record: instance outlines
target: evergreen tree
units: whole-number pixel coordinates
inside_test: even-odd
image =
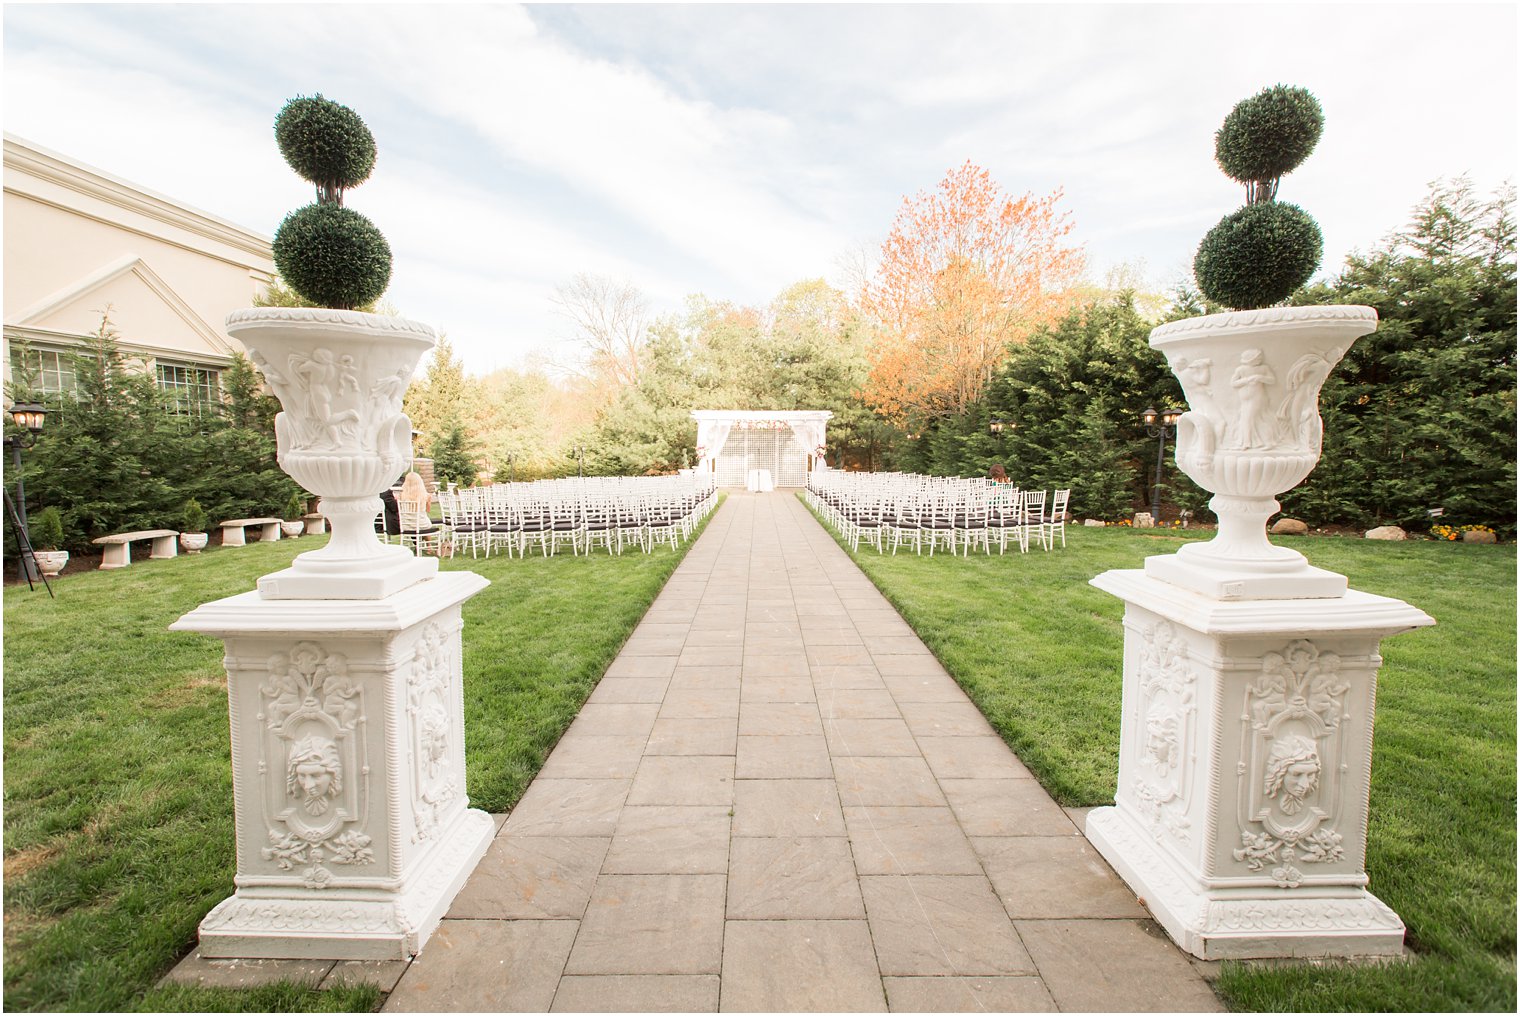
[[[992,388],[987,413],[1005,421],[1005,429],[994,445],[992,457],[965,471],[984,476],[991,461],[1002,461],[1014,482],[1038,488],[1072,487],[1072,512],[1111,520],[1127,517],[1136,505],[1149,503],[1156,444],[1139,426],[1138,415],[1147,405],[1184,407],[1180,388],[1161,355],[1148,346],[1151,324],[1139,314],[1129,293],[1117,297],[1090,303],[1031,336],[1027,343],[1013,347]],[[1208,497],[1172,466],[1170,453],[1162,491],[1164,503],[1197,511]]]
[[[444,484],[453,482],[463,486],[474,486],[478,472],[469,443],[461,426],[457,422],[449,426],[444,434],[433,441],[431,451],[437,483]]]
[[[1474,195],[1470,180],[1437,183],[1416,210],[1411,224],[1369,255],[1352,255],[1338,280],[1303,291],[1295,302],[1368,304],[1379,312],[1378,331],[1355,343],[1320,395],[1326,438],[1321,464],[1305,483],[1281,499],[1288,510],[1309,520],[1367,526],[1386,524],[1425,528],[1430,507],[1444,508],[1443,521],[1487,525],[1512,533],[1516,515],[1516,245],[1512,187],[1484,200]]]
[[[245,358],[238,357],[223,373],[228,402],[204,407],[200,415],[185,414],[162,394],[151,371],[121,353],[109,318],[105,316],[87,348],[72,357],[78,385],[77,397],[51,397],[48,426],[23,461],[29,505],[59,507],[73,551],[91,551],[90,540],[100,535],[153,528],[177,528],[184,502],[193,496],[214,520],[253,515],[275,515],[298,486],[276,466],[272,421],[278,403],[260,391],[256,373]]]

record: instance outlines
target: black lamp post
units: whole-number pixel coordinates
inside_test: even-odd
[[[1160,503],[1165,444],[1167,437],[1176,435],[1176,423],[1182,413],[1178,410],[1169,409],[1159,413],[1154,407],[1148,407],[1140,414],[1140,420],[1148,435],[1158,439],[1158,451],[1151,507],[1153,523],[1160,523]]]
[[[22,472],[21,451],[34,445],[38,434],[42,431],[47,411],[41,404],[29,402],[14,402],[10,410],[11,417],[19,432],[4,437],[4,445],[11,450],[13,466],[16,474],[16,491],[15,520],[19,530],[17,543],[21,550],[22,573],[29,583],[36,581],[39,575],[31,550]]]
[[[579,444],[577,446],[577,452],[579,476],[583,478],[584,476],[584,446]]]
[[[511,453],[507,454],[509,473],[509,483],[515,482],[515,454]]]

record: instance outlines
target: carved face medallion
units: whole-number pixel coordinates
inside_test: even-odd
[[[287,767],[287,794],[299,798],[305,811],[313,816],[327,813],[331,798],[337,796],[341,788],[341,763],[337,746],[332,740],[314,734],[291,744]]]

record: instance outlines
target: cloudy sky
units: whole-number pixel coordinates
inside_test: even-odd
[[[4,130],[267,235],[312,194],[277,155],[271,121],[286,97],[317,92],[354,107],[371,125],[381,152],[374,177],[345,198],[387,232],[397,261],[388,299],[406,314],[446,330],[473,372],[514,364],[536,350],[563,357],[568,327],[550,302],[555,288],[580,271],[632,281],[660,311],[675,309],[689,292],[759,304],[803,277],[841,278],[841,264],[883,239],[904,196],[933,187],[949,168],[971,159],[1013,194],[1060,189],[1097,278],[1111,265],[1140,262],[1157,288],[1182,279],[1201,235],[1244,196],[1212,163],[1212,134],[1236,100],[1280,81],[1310,88],[1326,108],[1327,131],[1315,155],[1283,183],[1280,195],[1316,214],[1326,234],[1326,271],[1403,223],[1432,180],[1467,172],[1484,192],[1515,176],[1517,16],[1514,5],[965,6],[5,5],[4,9]]]

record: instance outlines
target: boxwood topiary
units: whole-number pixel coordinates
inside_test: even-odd
[[[386,289],[391,271],[391,250],[383,235],[369,219],[351,209],[334,204],[314,203],[290,213],[277,229],[273,245],[274,260],[281,277],[303,297],[321,306],[350,309],[376,300]]]
[[[372,172],[377,153],[375,141],[366,124],[352,109],[319,96],[298,97],[289,101],[276,117],[275,128],[277,145],[288,164],[303,178],[316,184],[323,199],[341,202],[341,190],[361,184]]]
[[[207,515],[197,499],[192,498],[187,500],[182,510],[182,519],[183,531],[189,533],[201,533],[206,531],[207,521]]]
[[[1248,186],[1248,196],[1254,203],[1274,198],[1277,180],[1302,163],[1317,145],[1323,130],[1323,111],[1317,99],[1305,89],[1277,85],[1238,103],[1216,134],[1216,160],[1227,176]]]
[[[1194,271],[1205,294],[1214,301],[1236,309],[1254,309],[1276,304],[1308,281],[1321,259],[1323,244],[1321,232],[1313,218],[1294,204],[1270,202],[1247,205],[1226,217],[1203,239],[1195,258]]]
[[[290,213],[277,229],[272,246],[275,264],[286,283],[306,300],[322,306],[349,310],[377,299],[389,283],[392,253],[382,233],[364,215],[343,206],[343,191],[366,180],[373,168],[376,156],[374,137],[355,111],[318,95],[291,99],[276,117],[275,132],[280,152],[295,171],[317,187],[317,202]]]
[[[1317,99],[1304,89],[1278,85],[1237,103],[1216,135],[1216,160],[1227,175],[1247,186],[1247,205],[1222,219],[1204,238],[1194,259],[1194,274],[1201,292],[1211,301],[1236,309],[1259,309],[1282,301],[1310,279],[1323,253],[1323,237],[1316,222],[1298,206],[1275,202],[1280,177],[1298,166],[1312,152],[1323,130],[1323,112]]]
[[[35,550],[42,551],[55,551],[64,544],[64,534],[61,513],[57,507],[47,506],[31,519],[28,526],[30,540]]]

